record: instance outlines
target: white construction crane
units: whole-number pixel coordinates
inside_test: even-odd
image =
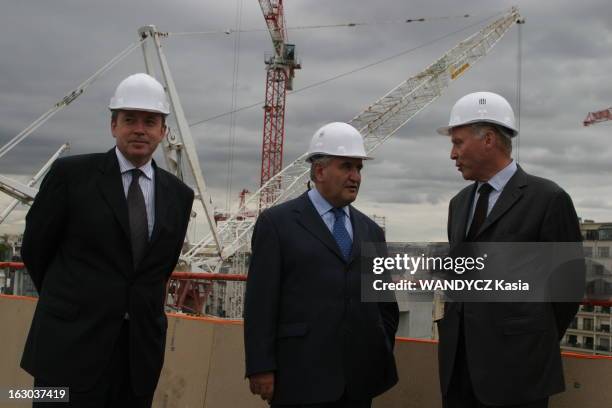
[[[211,241],[214,245],[217,256],[221,254],[221,243],[218,237],[211,196],[208,193],[202,170],[199,164],[196,148],[169,66],[162,47],[161,40],[166,34],[158,31],[154,25],[142,26],[138,31],[142,48],[147,73],[154,75],[153,68],[154,54],[158,61],[163,83],[168,94],[171,108],[177,127],[177,134],[169,132],[168,137],[163,139],[162,146],[168,170],[183,180],[181,162],[184,155],[196,185],[196,198],[201,202],[210,231]]]
[[[515,23],[522,24],[524,20],[514,6],[500,18],[461,42],[421,72],[398,85],[350,121],[364,136],[367,153],[371,153],[418,113],[438,98],[449,84],[458,78],[489,52],[492,48]],[[219,272],[228,266],[227,260],[235,254],[247,252],[250,247],[250,239],[255,220],[239,218],[234,214],[217,231],[222,249],[221,256],[214,255],[214,240],[213,235],[206,236],[183,255],[182,260],[191,265],[192,270],[200,269],[207,272]],[[274,195],[275,201],[267,204],[267,207],[292,199],[304,191],[309,170],[309,164],[305,162],[304,154],[277,174],[251,196],[244,206],[259,202],[261,192],[273,186],[278,186],[278,190]]]
[[[14,208],[21,202],[25,204],[31,204],[39,190],[33,187],[39,179],[44,176],[56,159],[65,151],[69,148],[69,144],[65,143],[55,152],[41,169],[30,180],[26,185],[22,183],[5,176],[0,175],[0,191],[5,193],[14,198],[14,200],[0,214],[0,223],[2,223]]]
[[[138,31],[139,40],[131,44],[99,69],[92,75],[63,97],[51,108],[0,148],[0,158],[6,154],[51,118],[74,101],[85,92],[87,88],[108,71],[132,52],[142,46],[146,71],[153,75],[155,56],[157,58],[162,76],[161,80],[169,97],[172,111],[177,126],[176,131],[169,131],[167,137],[163,141],[163,151],[168,170],[182,179],[182,160],[186,155],[186,160],[196,185],[196,197],[202,204],[210,228],[212,240],[216,245],[214,250],[217,255],[221,255],[221,246],[217,234],[211,198],[207,191],[202,171],[200,167],[194,142],[170,70],[168,63],[162,48],[161,38],[167,36],[167,33],[158,32],[154,25],[142,26]],[[32,201],[38,190],[0,175],[0,190],[25,203]]]

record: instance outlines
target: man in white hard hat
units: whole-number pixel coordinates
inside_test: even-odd
[[[166,283],[175,266],[183,244],[193,201],[193,191],[176,177],[158,167],[151,157],[166,132],[165,119],[169,112],[169,105],[163,86],[151,76],[142,73],[129,76],[119,84],[109,106],[111,112],[111,131],[117,145],[105,153],[74,156],[58,159],[50,169],[27,216],[21,255],[40,295],[20,365],[33,376],[35,387],[69,387],[70,403],[56,403],[62,407],[150,407],[163,363],[167,321],[164,311]],[[52,403],[33,403],[42,407],[57,406]]]
[[[448,234],[451,251],[466,242],[581,242],[578,218],[569,195],[554,182],[527,174],[511,157],[513,139],[517,134],[513,109],[504,98],[492,92],[477,92],[462,97],[452,108],[449,125],[438,129],[438,133],[450,136],[452,147],[450,156],[463,178],[474,182],[452,198],[449,205]],[[549,396],[565,390],[559,344],[578,307],[578,303],[503,303],[447,302],[443,319],[438,321],[439,337],[439,368],[444,407],[513,407],[536,408],[547,407]]]
[[[399,314],[396,302],[365,303],[360,300],[361,247],[364,242],[384,243],[384,232],[378,225],[351,205],[357,197],[361,181],[362,161],[367,159],[361,134],[347,123],[334,122],[323,126],[314,134],[306,158],[311,164],[310,177],[314,187],[297,198],[266,210],[258,218],[252,238],[252,254],[247,283],[244,320],[245,332],[246,375],[249,379],[251,391],[271,403],[273,407],[370,407],[372,398],[384,392],[397,382],[396,366],[392,352]]]

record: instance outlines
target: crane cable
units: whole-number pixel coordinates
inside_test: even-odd
[[[54,106],[34,121],[8,142],[0,148],[0,157],[2,157],[57,113],[71,103],[81,95],[82,95],[86,88],[96,81],[97,79],[139,47],[147,39],[142,39],[131,44],[99,69],[95,73],[80,84],[76,88],[54,104]]]
[[[294,90],[287,93],[291,95],[316,87],[341,78],[367,69],[380,64],[410,53],[462,32],[482,24],[505,13],[503,12],[498,12],[486,18],[462,28],[446,34],[412,48],[400,52],[360,67],[305,86]],[[216,119],[239,112],[261,106],[266,101],[257,101],[259,102],[244,106],[232,111],[219,114],[208,118],[195,121],[189,124],[190,127],[195,127]]]
[[[236,136],[235,132],[236,122],[236,111],[238,84],[238,78],[240,62],[240,47],[243,0],[237,0],[236,7],[236,14],[235,21],[237,34],[234,38],[234,49],[233,72],[231,98],[231,108],[228,144],[228,157],[227,170],[226,193],[226,212],[229,213],[231,209],[231,201],[233,176],[234,158],[235,142]]]
[[[449,16],[427,17],[403,19],[385,20],[366,22],[354,22],[319,25],[311,25],[287,27],[286,30],[290,31],[335,28],[349,27],[396,24],[402,24],[424,22],[436,20],[446,20],[464,18],[470,18],[470,14],[463,14],[465,15]],[[224,34],[229,35],[235,33],[269,32],[268,28],[248,29],[243,30],[238,28],[238,29],[213,30],[205,31],[181,32],[166,32],[162,34],[167,37],[188,36],[215,35]]]
[[[520,145],[521,135],[520,131],[521,123],[521,102],[522,80],[522,27],[524,23],[524,19],[520,19],[522,20],[517,21],[518,28],[517,33],[518,40],[517,49],[517,71],[516,94],[516,108],[517,112],[516,119],[516,127],[518,132],[517,136],[516,147],[516,162],[520,164]]]

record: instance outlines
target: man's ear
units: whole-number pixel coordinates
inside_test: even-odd
[[[485,138],[485,145],[490,148],[495,147],[497,143],[497,141],[495,135],[492,130],[488,129],[487,129],[485,133],[484,140]]]
[[[114,131],[117,125],[117,119],[115,118],[111,118],[111,133],[114,139],[115,138],[117,137],[114,135]]]

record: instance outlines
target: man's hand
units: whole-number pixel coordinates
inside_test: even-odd
[[[250,385],[250,389],[253,394],[260,395],[263,400],[270,402],[273,396],[274,390],[274,372],[266,372],[262,373],[254,374],[249,377]]]

